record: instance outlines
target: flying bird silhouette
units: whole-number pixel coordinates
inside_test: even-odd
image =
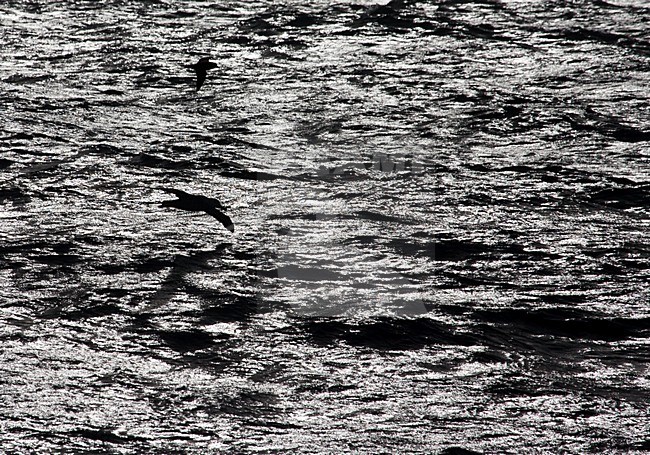
[[[232,220],[221,211],[225,209],[219,200],[201,195],[193,195],[180,190],[175,189],[161,188],[162,191],[175,195],[178,199],[162,201],[160,207],[170,207],[177,208],[182,210],[198,212],[204,212],[214,217],[229,231],[234,232],[234,226]]]
[[[216,68],[218,66],[215,62],[210,62],[210,57],[203,57],[195,64],[188,66],[195,71],[197,77],[196,84],[196,90],[198,91],[201,87],[205,81],[207,74],[208,70]]]

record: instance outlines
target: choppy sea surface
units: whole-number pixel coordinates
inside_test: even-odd
[[[0,5],[0,431],[1,453],[650,453],[650,4],[644,1],[533,1],[461,0],[369,2],[340,1],[4,0]],[[236,227],[232,235],[210,216],[160,206],[166,187],[220,199]],[[207,55],[217,64],[199,92],[189,66]]]

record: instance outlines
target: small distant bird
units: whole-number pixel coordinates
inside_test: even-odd
[[[162,191],[175,195],[179,199],[162,201],[161,207],[172,207],[187,211],[204,212],[214,217],[229,231],[234,232],[234,226],[232,221],[227,215],[222,212],[224,208],[219,200],[200,195],[192,195],[181,190],[173,189],[161,188]]]
[[[197,92],[201,87],[205,81],[207,74],[208,70],[216,68],[218,66],[215,62],[210,62],[210,57],[203,57],[195,64],[188,66],[195,71],[197,77],[196,86]]]

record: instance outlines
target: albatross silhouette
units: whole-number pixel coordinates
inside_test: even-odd
[[[198,212],[204,212],[214,217],[229,231],[234,232],[234,226],[232,220],[220,210],[225,210],[219,200],[201,195],[192,195],[181,190],[166,188],[159,188],[163,191],[175,195],[178,199],[162,201],[160,207],[170,207],[177,208],[182,210]]]
[[[215,62],[210,62],[210,57],[203,57],[195,64],[188,66],[195,71],[197,78],[196,85],[197,93],[205,81],[207,74],[208,70],[216,68],[218,66]]]

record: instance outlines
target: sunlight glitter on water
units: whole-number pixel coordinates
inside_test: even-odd
[[[77,451],[164,452],[441,453],[459,446],[481,452],[642,453],[647,447],[648,158],[647,35],[643,5],[617,2],[380,2],[228,2],[12,2],[0,5],[5,45],[0,50],[0,129],[0,335],[2,366],[0,400],[11,405],[0,410],[0,451],[33,452]],[[236,227],[233,235],[208,215],[161,207],[165,187],[221,199]],[[197,94],[189,65],[208,54],[217,65]]]

